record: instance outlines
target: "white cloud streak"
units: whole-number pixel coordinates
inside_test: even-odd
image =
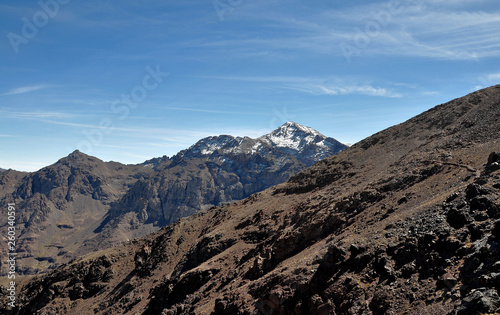
[[[376,88],[372,86],[367,85],[361,86],[325,86],[319,85],[321,86],[313,86],[313,88],[320,90],[326,94],[331,95],[342,95],[357,94],[373,96],[392,97],[401,97],[401,94],[390,91],[384,88]]]
[[[198,108],[180,107],[174,107],[170,106],[168,107],[164,107],[164,109],[169,110],[177,111],[196,112],[203,113],[218,114],[239,115],[264,115],[260,113],[253,111],[254,112],[248,111],[249,112],[237,111],[225,111],[221,110],[203,109]]]
[[[77,115],[61,112],[47,111],[25,112],[20,112],[4,110],[0,110],[0,115],[5,118],[21,119],[36,120],[51,118],[63,119],[79,117]]]
[[[490,74],[486,76],[488,77],[486,77],[489,82],[495,82],[500,83],[500,73],[496,73],[494,74]]]
[[[397,9],[389,14],[388,7],[390,0],[374,4],[353,6],[347,9],[305,12],[301,18],[292,18],[274,10],[266,11],[256,6],[247,8],[241,7],[240,18],[255,22],[255,17],[259,16],[261,25],[265,25],[269,31],[263,37],[262,34],[239,36],[224,40],[199,42],[199,46],[225,52],[238,52],[243,59],[252,53],[266,51],[276,53],[285,51],[288,55],[295,53],[310,53],[342,56],[341,42],[355,46],[361,32],[368,35],[369,44],[359,50],[362,55],[381,55],[453,60],[474,60],[500,55],[500,14],[499,10],[477,9],[477,2],[469,1],[452,1],[453,5],[443,4],[444,1],[435,2],[431,1],[401,1]],[[379,12],[386,12],[385,21],[374,17]],[[367,31],[368,25],[377,30],[371,34]]]
[[[281,77],[279,76],[255,77],[219,76],[209,77],[209,78],[226,80],[265,83],[269,83],[270,87],[291,90],[316,95],[361,95],[387,97],[394,98],[401,97],[401,94],[387,88],[378,87],[362,82],[357,82],[361,80],[333,77],[328,78],[310,77]]]
[[[477,90],[485,88],[494,85],[500,84],[500,73],[488,73],[490,74],[485,74],[478,77],[477,79],[479,84],[478,83],[475,87],[474,85],[474,90]]]
[[[12,89],[5,93],[0,94],[0,95],[5,96],[23,94],[28,93],[44,89],[51,87],[49,85],[41,84],[43,85],[28,86],[16,88]]]

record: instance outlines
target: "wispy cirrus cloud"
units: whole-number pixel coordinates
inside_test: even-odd
[[[63,112],[49,111],[20,112],[18,111],[4,110],[0,109],[0,115],[5,118],[24,119],[38,120],[51,118],[62,119],[78,117],[78,115]]]
[[[201,113],[214,114],[237,115],[243,115],[262,116],[266,116],[266,114],[260,112],[252,111],[251,107],[249,109],[245,111],[241,110],[227,110],[207,108],[198,108],[182,106],[167,106],[163,108],[170,111],[179,111],[190,112]]]
[[[51,86],[44,84],[40,84],[42,85],[26,86],[22,87],[14,88],[5,93],[1,93],[0,95],[3,96],[15,95],[28,93],[40,90],[49,88]]]
[[[474,60],[497,56],[500,52],[500,27],[500,12],[496,10],[489,10],[487,3],[493,5],[493,1],[480,1],[481,5],[474,1],[457,1],[448,2],[440,1],[398,1],[393,10],[388,9],[391,2],[387,1],[352,6],[348,8],[317,11],[307,11],[299,18],[292,18],[276,10],[263,11],[260,7],[242,6],[237,18],[255,22],[255,17],[259,16],[260,25],[264,25],[267,31],[263,37],[261,33],[254,35],[245,33],[244,37],[236,35],[230,38],[200,42],[200,46],[206,48],[211,47],[217,50],[226,52],[235,51],[243,58],[252,52],[265,51],[274,53],[285,52],[289,56],[294,54],[300,58],[302,52],[342,56],[341,43],[348,44],[357,49],[360,55],[379,55],[451,60]],[[356,45],[361,41],[362,45]]]
[[[158,139],[163,139],[167,135],[173,135],[185,137],[192,137],[199,138],[207,135],[208,132],[202,131],[182,129],[164,128],[146,127],[138,125],[136,126],[120,127],[116,126],[112,126],[105,128],[110,133],[124,135],[131,137]],[[64,126],[73,127],[84,129],[98,129],[103,128],[98,124],[74,123],[73,122],[61,121],[46,119],[40,119],[40,121],[45,123]]]
[[[491,82],[495,82],[500,83],[500,73],[496,73],[492,74],[488,74],[486,77],[487,80]]]
[[[378,87],[358,80],[349,78],[327,77],[323,78],[319,77],[267,76],[259,77],[215,76],[209,78],[216,79],[262,83],[267,83],[266,88],[286,89],[316,95],[361,95],[387,97],[394,98],[403,96],[391,88]]]
[[[445,10],[438,10],[434,11],[425,6],[408,8],[408,13],[398,17],[398,23],[403,28],[398,30],[392,30],[388,33],[394,44],[385,46],[386,50],[396,44],[402,48],[401,55],[456,60],[472,60],[495,56],[500,52],[500,30],[498,26],[500,22],[500,13],[479,11],[469,12],[449,12]],[[386,54],[398,54],[393,52],[385,51]],[[411,12],[416,15],[412,17]]]
[[[376,96],[396,98],[402,96],[401,94],[385,88],[379,88],[368,85],[351,86],[327,85],[316,85],[318,86],[311,85],[311,93],[315,93],[316,91],[320,91],[324,94],[331,95],[347,95],[356,94],[372,96]]]
[[[182,107],[168,106],[170,107],[165,107],[166,110],[180,111],[195,112],[205,113],[222,114],[234,114],[234,112],[225,111],[219,110],[206,109],[192,108]]]
[[[478,84],[473,88],[476,90],[482,89],[493,85],[500,84],[500,72],[496,73],[492,73],[484,74],[478,77],[477,80]]]

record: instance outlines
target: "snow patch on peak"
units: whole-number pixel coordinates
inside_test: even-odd
[[[280,148],[287,148],[298,151],[302,149],[309,144],[318,144],[322,147],[325,147],[325,143],[326,137],[317,131],[309,127],[306,127],[294,122],[288,122],[272,132],[260,138],[263,141]]]
[[[278,130],[280,129],[284,129],[291,130],[300,131],[313,135],[319,135],[324,137],[323,135],[314,129],[306,126],[301,125],[297,123],[289,121],[290,122],[286,122],[285,124],[278,128]]]
[[[311,165],[315,162],[321,159],[336,153],[345,148],[342,144],[332,138],[327,137],[312,128],[304,126],[294,122],[287,122],[270,133],[255,139],[247,137],[234,137],[226,135],[208,137],[201,140],[189,148],[180,152],[179,155],[186,159],[198,158],[205,157],[211,159],[223,159],[235,155],[252,155],[257,154],[261,156],[266,156],[271,153],[281,152],[281,154],[291,154],[297,157],[307,165]]]
[[[236,139],[231,136],[226,136],[222,135],[224,136],[220,136],[208,137],[201,140],[192,147],[191,149],[198,151],[203,155],[210,155],[221,149],[225,147]]]
[[[239,150],[239,148],[244,140],[244,138],[239,137],[235,137],[227,135],[222,135],[218,136],[211,136],[200,140],[189,148],[177,153],[185,158],[196,158],[210,156],[215,154],[220,155],[226,154],[230,152],[234,152]]]

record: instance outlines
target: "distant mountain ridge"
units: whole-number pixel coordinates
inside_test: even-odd
[[[29,274],[41,272],[86,253],[151,233],[181,218],[221,204],[235,201],[287,180],[293,175],[320,160],[346,148],[334,139],[328,138],[313,130],[295,123],[287,123],[269,134],[256,139],[246,137],[218,136],[205,138],[170,158],[165,156],[153,159],[137,165],[125,165],[115,162],[106,162],[78,151],[72,153],[54,164],[32,173],[10,171],[0,172],[0,207],[14,201],[17,206],[18,221],[22,226],[18,240],[19,258],[19,272]],[[5,218],[0,218],[0,227],[6,225]]]
[[[199,158],[213,156],[220,156],[239,153],[250,154],[258,153],[264,156],[274,149],[287,154],[292,154],[301,162],[309,166],[322,159],[347,148],[347,146],[332,138],[327,137],[312,128],[303,126],[294,122],[288,122],[270,133],[255,139],[247,137],[234,137],[225,135],[205,138],[199,141],[188,149],[182,151],[177,155],[186,159]]]

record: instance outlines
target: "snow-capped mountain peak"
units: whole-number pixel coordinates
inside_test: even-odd
[[[318,135],[323,136],[322,134],[312,128],[304,126],[300,124],[294,122],[288,121],[290,122],[287,122],[283,125],[278,128],[277,130],[285,130],[292,131],[294,132],[299,131],[311,134],[312,135]]]
[[[209,137],[202,139],[188,149],[182,151],[177,155],[187,159],[207,157],[212,158],[221,158],[224,156],[238,154],[247,154],[251,155],[256,154],[263,156],[278,154],[292,155],[307,165],[311,165],[316,162],[340,151],[347,147],[336,140],[325,136],[319,132],[309,127],[304,126],[294,122],[287,122],[273,131],[258,138],[254,139],[247,137],[236,137],[225,135]]]
[[[288,122],[275,130],[259,139],[280,148],[286,148],[299,151],[303,149],[307,145],[314,143],[324,147],[323,139],[324,140],[328,138],[310,127],[306,127],[294,122]]]

